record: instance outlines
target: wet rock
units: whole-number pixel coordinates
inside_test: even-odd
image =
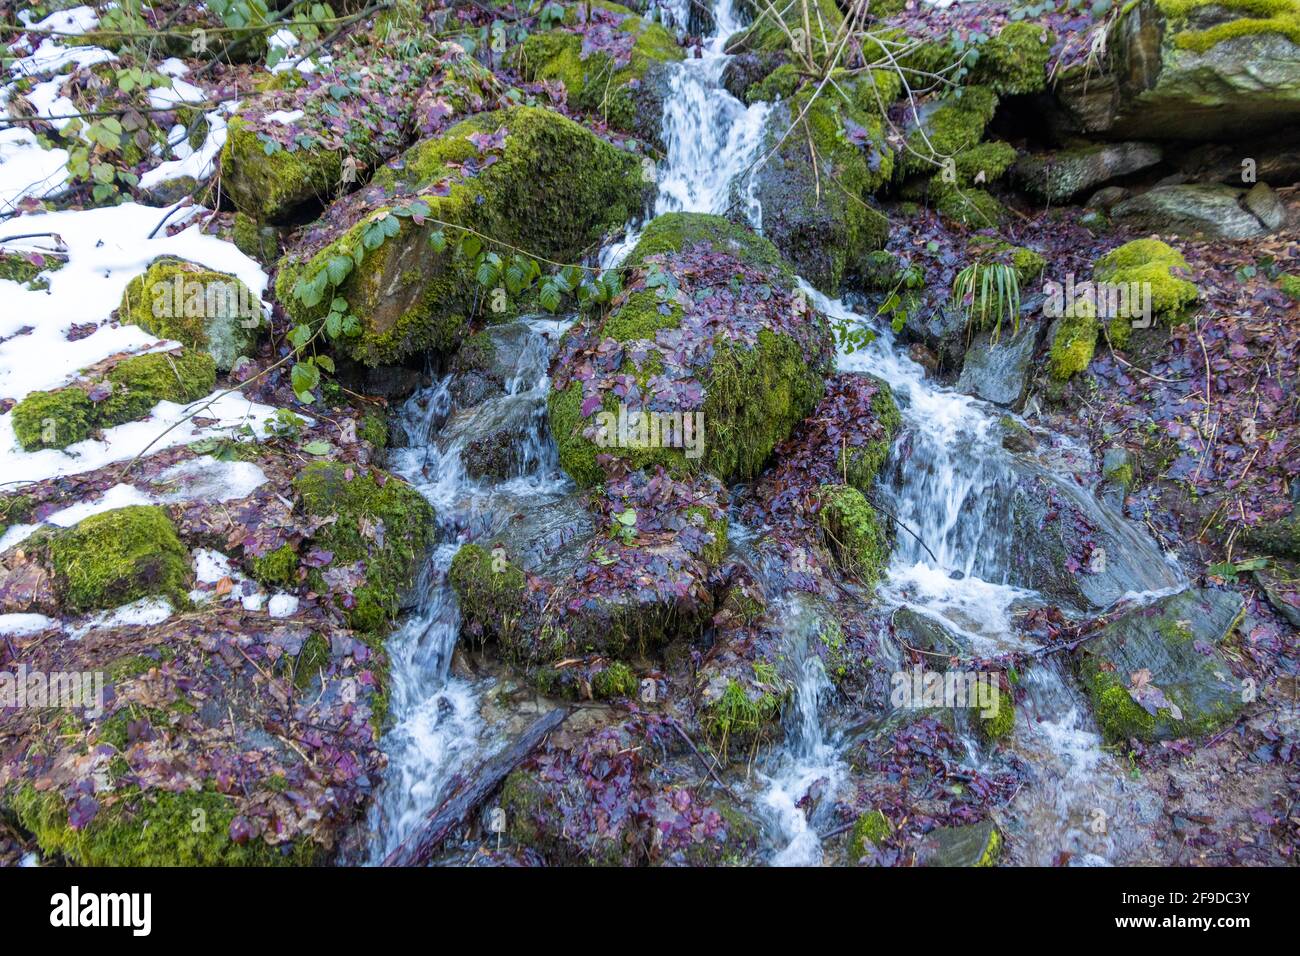
[[[1243,536],[1244,542],[1251,547],[1270,555],[1293,559],[1300,559],[1300,508],[1295,508],[1286,516],[1266,518],[1247,528]]]
[[[337,366],[337,376],[341,384],[353,391],[363,395],[379,397],[392,402],[400,402],[411,396],[423,383],[423,375],[418,369],[399,365],[385,365],[370,367],[352,361],[340,361]]]
[[[468,475],[477,478],[490,477],[500,480],[507,478],[517,471],[523,459],[521,447],[525,435],[517,428],[503,427],[475,439],[467,444],[461,455]]]
[[[1288,563],[1278,568],[1255,570],[1254,576],[1269,602],[1282,617],[1294,627],[1300,628],[1300,589],[1296,583],[1299,578],[1295,565]]]
[[[1163,154],[1159,146],[1140,142],[1100,144],[1087,147],[1026,156],[1018,160],[1011,168],[1012,179],[1039,200],[1054,204],[1062,203],[1109,180],[1136,172],[1159,163]]]
[[[995,825],[990,819],[980,823],[963,826],[939,827],[927,834],[920,847],[918,858],[922,865],[938,867],[991,867],[996,865],[1002,849],[1002,837]]]
[[[1132,454],[1126,448],[1114,446],[1106,449],[1103,455],[1102,468],[1102,475],[1104,480],[1115,484],[1126,490],[1132,487],[1135,477],[1134,470],[1135,466]]]
[[[1231,240],[1245,239],[1265,235],[1270,229],[1252,212],[1243,206],[1246,191],[1218,184],[1185,184],[1159,187],[1120,202],[1110,211],[1114,219],[1141,230],[1152,232],[1171,232],[1184,235],[1198,235]]]
[[[1194,588],[1127,612],[1105,626],[1099,635],[1077,648],[1075,656],[1080,676],[1090,696],[1097,721],[1108,740],[1121,742],[1134,737],[1145,740],[1201,736],[1212,732],[1234,718],[1244,705],[1242,687],[1223,657],[1219,648],[1236,627],[1244,605],[1239,593]]]
[[[1152,541],[1111,510],[1102,506],[1087,490],[1069,481],[1058,480],[1034,463],[1015,458],[1012,463],[1018,480],[1006,503],[1010,513],[1012,564],[1009,583],[1037,590],[1050,598],[1081,610],[1107,607],[1131,591],[1153,591],[1177,585],[1179,579]]]
[[[1144,0],[1128,6],[1107,33],[1107,65],[1099,72],[1091,62],[1068,68],[1060,77],[1055,90],[1066,128],[1078,132],[1161,140],[1230,139],[1269,134],[1300,116],[1300,47],[1287,29],[1286,12],[1260,18],[1248,6],[1212,4],[1168,4],[1153,0]]]
[[[892,176],[895,158],[886,144],[876,94],[887,104],[895,97],[897,78],[881,71],[853,81],[845,80],[814,98],[815,85],[807,83],[771,109],[760,150],[762,155],[773,154],[752,176],[753,195],[763,208],[763,231],[805,280],[828,295],[838,295],[843,280],[856,274],[868,252],[883,248],[888,235],[888,219],[867,201]],[[747,184],[736,184],[737,200],[745,202]],[[787,136],[793,120],[803,113],[803,118]],[[817,157],[815,166],[810,154],[810,141]]]
[[[741,102],[749,102],[750,89],[787,61],[787,57],[784,51],[772,50],[742,53],[731,57],[724,68],[722,79],[723,87]]]
[[[932,310],[913,310],[908,313],[901,335],[903,340],[924,346],[935,357],[937,370],[941,375],[955,372],[961,367],[966,348],[968,317],[959,309],[955,308],[946,299]]]
[[[161,208],[171,206],[193,195],[198,191],[200,184],[194,177],[186,176],[181,176],[158,183],[143,192],[142,199],[144,204]]]
[[[1019,409],[1025,397],[1032,372],[1040,325],[1031,322],[1015,335],[1004,333],[996,343],[989,332],[981,332],[975,336],[965,354],[961,373],[956,386],[958,390],[993,403]]]
[[[950,629],[934,618],[906,605],[893,614],[892,621],[896,637],[907,646],[926,653],[926,666],[931,669],[946,670],[949,658],[968,656],[971,648],[969,639]]]

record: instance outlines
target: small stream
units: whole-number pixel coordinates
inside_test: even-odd
[[[467,478],[460,454],[475,432],[476,422],[453,420],[449,377],[409,399],[400,416],[410,446],[393,454],[392,466],[437,507],[442,535],[423,584],[421,608],[391,640],[394,726],[385,740],[390,769],[371,821],[373,860],[381,859],[410,832],[456,775],[504,742],[486,730],[479,711],[490,679],[471,682],[450,674],[460,618],[446,572],[459,543],[490,531],[496,515],[545,510],[573,490],[559,468],[544,420],[547,351],[564,327],[559,322],[533,322],[506,394],[474,409],[475,416],[526,416],[529,448],[516,475],[500,483]],[[891,384],[902,413],[909,453],[887,464],[881,490],[887,506],[931,548],[933,557],[908,535],[900,534],[878,597],[888,607],[911,606],[962,637],[980,657],[1033,646],[1016,631],[1016,615],[1042,602],[1036,592],[1013,584],[1011,500],[1016,478],[1011,455],[1002,449],[996,422],[1003,411],[928,382],[923,369],[904,355],[886,327],[869,347],[839,359],[840,370],[868,372]],[[1100,811],[1110,822],[1124,818],[1140,800],[1104,750],[1084,701],[1058,664],[1049,660],[1021,675],[1024,697],[1009,746],[1030,768],[1029,779],[1001,819],[1019,863],[1049,865],[1064,851],[1086,864],[1139,861],[1141,848],[1116,846],[1109,835],[1090,825]],[[741,25],[730,0],[714,3],[715,33],[705,40],[701,57],[684,60],[673,72],[662,126],[667,158],[659,166],[654,215],[674,211],[721,213],[740,194],[750,221],[761,232],[761,211],[747,183],[735,181],[758,158],[770,105],[744,106],[722,87],[723,43]],[[834,690],[813,647],[818,621],[801,594],[787,594],[774,603],[774,616],[787,636],[786,657],[796,692],[784,722],[786,737],[758,759],[750,786],[754,812],[767,823],[771,864],[817,865],[824,861],[817,825],[804,806],[829,806],[848,779],[840,728],[826,725],[826,711]],[[1180,587],[1184,578],[1148,538],[1049,464],[1028,464],[1121,542],[1134,573],[1131,598],[1139,599]],[[805,286],[814,304],[834,319],[871,324],[867,318]],[[602,266],[617,265],[635,244],[640,232],[634,230],[601,253]],[[973,739],[968,746],[973,766],[983,759]]]

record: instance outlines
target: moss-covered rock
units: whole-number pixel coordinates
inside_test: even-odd
[[[250,257],[267,266],[274,264],[279,255],[279,231],[275,226],[261,224],[243,212],[237,212],[233,224],[231,238],[238,249]]]
[[[753,173],[752,189],[763,210],[763,232],[806,280],[826,294],[837,295],[844,279],[858,274],[868,253],[883,247],[888,236],[888,221],[868,200],[894,174],[894,155],[885,142],[885,127],[881,114],[900,92],[897,76],[885,71],[872,71],[855,77],[840,76],[832,87],[806,83],[771,109],[760,150],[769,159]]]
[[[626,279],[624,296],[606,320],[592,315],[569,332],[562,344],[548,411],[562,466],[581,484],[597,484],[605,474],[597,455],[625,460],[639,468],[660,465],[681,476],[706,471],[727,482],[757,475],[776,444],[808,413],[821,395],[832,350],[827,324],[790,285],[788,269],[772,269],[776,254],[768,242],[752,235],[736,238],[736,230],[716,217],[672,213],[671,222],[648,230],[649,248],[675,251],[632,253],[641,268]],[[651,394],[661,390],[665,400],[650,408],[665,408],[703,420],[702,447],[688,448],[685,439],[673,445],[640,440],[641,434],[620,428],[619,376],[630,376]],[[587,353],[605,341],[634,344],[611,377],[570,378]],[[678,284],[678,293],[668,297],[669,282]]]
[[[747,27],[728,38],[725,49],[730,53],[789,50],[792,35],[805,40],[805,50],[816,62],[825,62],[833,50],[833,42],[843,22],[843,15],[834,0],[815,0],[810,4],[815,18],[813,29],[810,34],[806,28],[803,5],[794,4],[774,5],[780,20],[762,5],[751,0],[743,0],[738,6],[752,18]]]
[[[529,80],[562,82],[569,105],[597,116],[614,128],[631,132],[648,141],[658,143],[666,72],[663,65],[682,59],[684,54],[672,34],[660,24],[642,19],[624,7],[611,3],[571,4],[567,25],[544,33],[530,34],[517,49],[519,70]],[[586,31],[600,31],[607,39],[588,52],[584,40]],[[590,15],[586,22],[578,22],[580,12]]]
[[[880,577],[888,561],[890,545],[886,531],[881,526],[874,509],[858,489],[847,485],[834,486],[826,485],[820,489],[821,508],[818,514],[822,529],[837,562],[843,570],[869,585]]]
[[[1126,5],[1106,36],[1107,59],[1100,72],[1090,61],[1064,70],[1054,89],[1065,119],[1076,132],[1105,134],[1109,138],[1135,137],[1180,140],[1235,140],[1269,132],[1300,119],[1300,5],[1294,0],[1137,0]]]
[[[320,861],[319,848],[306,841],[275,847],[260,839],[240,844],[231,838],[231,824],[236,814],[229,796],[212,790],[128,794],[98,813],[85,827],[72,828],[64,799],[54,791],[40,792],[25,784],[11,801],[19,824],[33,834],[44,856],[64,858],[79,866],[99,867],[108,866],[242,866],[311,865]]]
[[[144,418],[161,401],[184,403],[199,399],[212,391],[216,373],[214,359],[203,353],[186,349],[178,351],[148,353],[123,359],[104,373],[96,371],[77,383],[53,391],[31,393],[13,408],[13,425],[20,444],[27,452],[48,448],[63,448],[89,437],[96,430]]]
[[[979,48],[979,58],[971,69],[971,78],[974,83],[986,84],[1002,95],[1013,95],[1035,93],[1043,90],[1046,84],[1048,63],[1056,38],[1051,30],[1027,20],[1009,22],[1000,32]]]
[[[25,451],[34,451],[44,448],[63,448],[88,438],[95,427],[95,408],[86,391],[78,386],[30,393],[11,410],[12,422],[17,440]]]
[[[240,356],[252,356],[263,321],[260,303],[244,283],[234,276],[207,269],[197,264],[174,258],[164,258],[155,261],[145,273],[132,279],[124,292],[118,315],[121,322],[135,324],[158,337],[177,341],[188,347],[209,353],[221,371],[229,371]]]
[[[1010,736],[1014,728],[1015,718],[1015,700],[1007,690],[999,689],[997,696],[998,703],[996,712],[986,717],[981,711],[972,711],[972,716],[981,737],[989,744],[996,743]]]
[[[331,567],[311,570],[307,578],[316,592],[332,594],[335,603],[345,610],[350,625],[365,632],[377,632],[395,618],[436,538],[435,513],[427,501],[405,482],[380,472],[358,472],[355,467],[335,462],[313,462],[293,481],[306,514],[336,519],[322,527],[313,538],[313,544],[332,553]],[[344,572],[350,565],[356,574],[345,573],[331,584],[331,572]]]
[[[1089,300],[1081,299],[1073,305],[1070,315],[1062,316],[1055,321],[1048,353],[1047,370],[1052,379],[1061,384],[1086,369],[1093,356],[1101,327],[1093,304]]]
[[[1190,590],[1160,600],[1150,607],[1133,610],[1106,625],[1100,634],[1079,647],[1075,654],[1079,675],[1089,694],[1098,725],[1107,739],[1118,744],[1133,738],[1145,740],[1200,736],[1212,732],[1234,718],[1244,705],[1242,688],[1221,654],[1221,645],[1231,636],[1243,611],[1241,595],[1228,591]]]
[[[67,262],[66,256],[34,252],[10,252],[0,251],[0,280],[8,280],[25,286],[30,290],[48,289],[48,280],[43,274],[60,270]]]
[[[526,612],[526,581],[524,573],[507,558],[503,548],[495,554],[477,544],[466,544],[458,550],[451,563],[449,580],[457,596],[463,618],[477,625],[480,634],[493,636],[509,648],[518,627]]]
[[[414,147],[376,174],[373,186],[336,203],[318,228],[309,232],[300,245],[281,260],[275,290],[293,318],[309,323],[323,316],[333,296],[344,297],[363,328],[346,346],[352,357],[369,365],[390,364],[413,352],[428,349],[451,350],[463,336],[471,314],[482,305],[472,256],[454,250],[463,232],[440,223],[452,223],[540,257],[563,262],[578,261],[609,230],[627,221],[641,206],[646,187],[637,158],[602,141],[572,121],[543,108],[520,107],[477,115]],[[315,281],[341,267],[343,280],[313,301],[294,294],[300,280]],[[430,207],[428,220],[393,214],[418,198]],[[435,232],[450,244],[440,253],[430,243]],[[376,224],[388,226],[380,236]]]
[[[1180,252],[1160,240],[1145,238],[1129,242],[1111,251],[1097,261],[1093,274],[1094,282],[1143,291],[1137,298],[1140,302],[1149,288],[1152,315],[1169,323],[1175,321],[1199,296],[1197,286],[1185,277],[1191,274],[1190,266]],[[1132,315],[1115,315],[1108,317],[1108,329],[1112,342],[1121,347],[1127,344],[1132,328]],[[1129,296],[1130,303],[1136,297]]]
[[[63,606],[75,612],[114,607],[151,595],[163,596],[182,606],[186,601],[190,571],[188,555],[165,511],[161,507],[138,505],[103,512],[87,517],[73,527],[52,533],[48,539],[49,562]]]
[[[964,152],[979,147],[986,127],[994,116],[998,100],[993,90],[984,86],[969,86],[946,98],[923,105],[919,112],[919,120],[907,133],[905,150],[899,160],[899,171],[904,175],[936,172],[950,159],[954,168]]]
[[[341,188],[343,158],[340,151],[331,149],[291,151],[280,149],[268,153],[256,125],[235,116],[228,123],[226,140],[221,152],[222,186],[238,209],[257,222],[287,224],[303,205],[309,202],[324,202]]]

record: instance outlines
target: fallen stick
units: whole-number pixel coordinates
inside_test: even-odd
[[[384,859],[382,866],[414,866],[426,863],[455,827],[461,825],[519,764],[523,762],[548,734],[560,726],[570,714],[569,708],[556,708],[535,721],[510,747],[479,765],[470,777],[426,817],[425,824]]]

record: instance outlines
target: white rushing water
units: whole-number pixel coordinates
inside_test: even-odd
[[[437,510],[440,541],[419,584],[420,606],[387,644],[391,665],[391,711],[394,724],[383,742],[389,765],[384,787],[371,816],[371,862],[379,862],[399,845],[438,802],[455,776],[491,752],[497,742],[490,738],[480,713],[483,695],[491,680],[474,681],[450,675],[452,657],[460,630],[460,612],[447,575],[454,553],[475,531],[492,526],[495,516],[542,508],[569,489],[545,425],[545,399],[550,386],[546,372],[550,348],[564,327],[562,323],[541,320],[521,323],[513,374],[505,383],[505,394],[476,405],[463,420],[456,420],[451,392],[452,375],[415,394],[403,407],[400,420],[408,447],[394,450],[389,467],[412,484]],[[482,435],[484,423],[517,422],[526,434],[514,474],[505,480],[475,479],[467,474],[462,456],[469,442]]]

